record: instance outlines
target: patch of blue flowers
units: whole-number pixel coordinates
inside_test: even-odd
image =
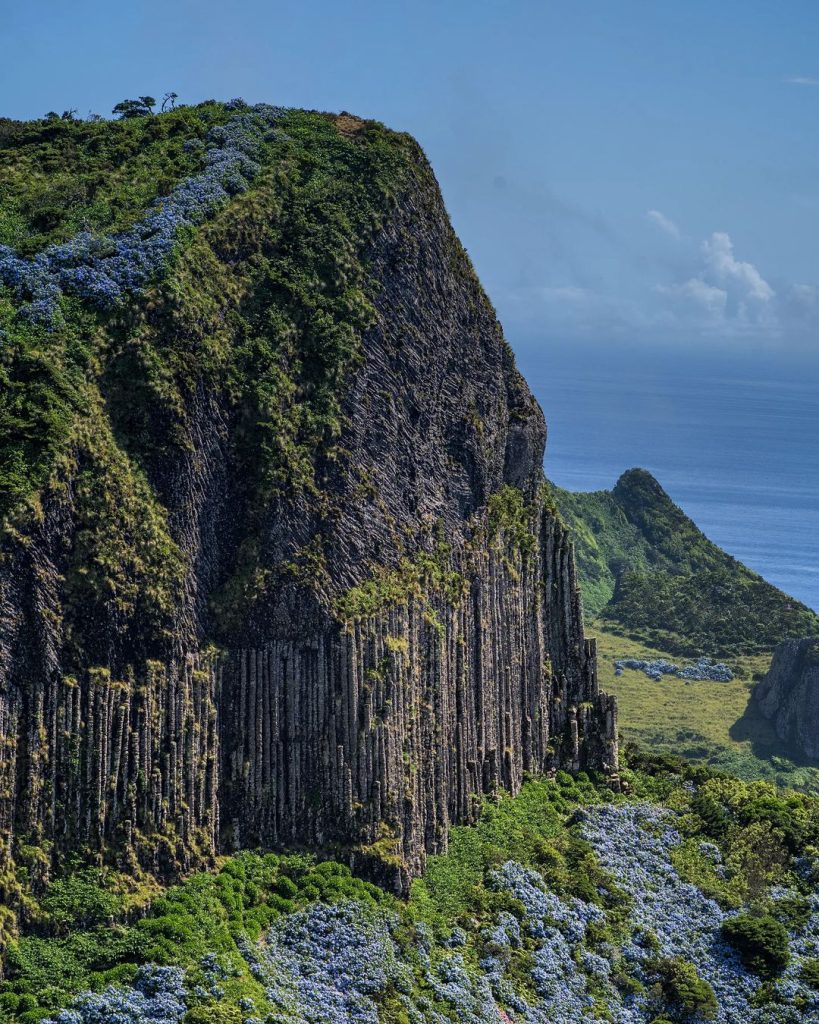
[[[775,984],[778,996],[788,1003],[796,1002],[804,1007],[806,1020],[819,1020],[819,990],[813,988],[804,981],[803,969],[807,961],[819,959],[819,893],[813,893],[809,899],[810,905],[810,914],[804,926],[791,933],[789,945],[791,956],[791,961]],[[794,891],[783,888],[776,888],[771,893],[774,900],[781,900],[798,895]]]
[[[180,182],[168,196],[154,201],[145,218],[126,231],[108,237],[82,232],[67,243],[49,246],[30,260],[21,258],[10,248],[0,244],[0,282],[12,289],[22,305],[18,316],[53,329],[61,323],[59,301],[62,294],[77,296],[101,311],[110,311],[126,296],[135,294],[162,276],[181,231],[209,220],[230,197],[246,190],[259,172],[261,148],[283,109],[261,103],[234,115],[227,123],[210,129],[204,148],[204,171]]]
[[[691,665],[680,666],[665,659],[655,659],[651,660],[628,658],[614,660],[615,676],[621,676],[625,668],[640,671],[655,681],[661,681],[663,675],[669,675],[688,680],[708,680],[722,682],[730,682],[733,678],[733,672],[726,664],[715,662],[706,657],[701,657]]]
[[[377,1005],[373,997],[390,986],[411,991],[412,977],[409,968],[400,961],[398,947],[390,935],[397,921],[388,915],[369,912],[353,901],[334,905],[317,904],[274,923],[262,948],[244,947],[255,977],[265,986],[267,997],[277,1010],[265,1019],[272,1024],[289,1024],[294,1021],[310,1024],[378,1024]]]
[[[76,1000],[73,1008],[60,1011],[56,1017],[44,1022],[44,1024],[179,1024],[187,1011],[184,971],[173,967],[144,966],[140,970],[132,988],[109,987],[100,993],[85,993]]]
[[[719,1005],[715,1020],[720,1024],[801,1024],[809,1019],[794,1002],[794,996],[781,991],[782,1004],[754,1006],[753,1001],[761,981],[744,967],[733,948],[721,937],[721,925],[729,915],[695,886],[682,880],[671,863],[671,852],[682,840],[674,825],[675,812],[653,805],[638,803],[594,808],[586,812],[582,827],[584,838],[594,846],[602,865],[634,899],[632,921],[635,931],[621,951],[640,980],[647,981],[645,968],[654,956],[683,958],[694,965],[699,975],[712,985]],[[657,940],[658,951],[646,940],[650,934]],[[639,1008],[641,1004],[639,996],[633,1002]]]

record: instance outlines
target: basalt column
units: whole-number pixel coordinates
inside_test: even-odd
[[[36,681],[29,691],[7,690],[0,695],[0,829],[5,836],[14,834],[32,844],[52,843],[57,852],[118,850],[125,863],[131,858],[160,873],[174,872],[215,853],[218,827],[218,726],[217,709],[218,667],[210,660],[193,655],[167,665],[150,661],[140,672],[122,680],[112,679],[108,669],[91,669],[80,678],[56,676],[44,682]]]
[[[450,824],[475,821],[483,794],[518,790],[526,772],[589,766],[617,770],[616,720],[613,700],[598,692],[593,643],[584,640],[571,549],[566,533],[552,515],[539,516],[539,543],[523,550],[504,534],[452,555],[452,568],[463,582],[456,598],[432,587],[365,616],[330,624],[325,633],[231,652],[224,666],[221,709],[223,728],[223,832],[227,845],[340,844],[417,873],[427,853],[443,850]]]

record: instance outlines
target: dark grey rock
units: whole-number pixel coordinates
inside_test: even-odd
[[[598,690],[594,643],[585,639],[570,536],[541,497],[544,417],[516,366],[497,319],[452,231],[429,168],[419,156],[418,185],[394,199],[368,257],[378,322],[362,339],[362,360],[343,385],[345,424],[332,452],[317,455],[315,493],[279,494],[261,518],[249,516],[237,472],[228,396],[200,384],[186,394],[183,440],[158,445],[147,470],[189,567],[171,621],[163,630],[118,614],[112,603],[97,611],[71,607],[64,580],[75,538],[72,470],[43,498],[42,513],[5,538],[0,564],[0,827],[4,835],[53,845],[55,858],[80,847],[139,862],[166,875],[238,846],[334,845],[400,889],[421,869],[427,852],[443,850],[450,824],[475,820],[483,795],[518,789],[526,773],[559,768],[617,770],[616,702]],[[459,573],[464,585],[456,597],[426,583],[364,616],[341,615],[338,600],[353,587],[443,542],[450,571]],[[212,598],[234,570],[240,545],[250,536],[258,541],[259,559],[276,583],[229,628],[214,618]],[[489,499],[507,484],[520,490],[527,504],[529,544],[489,523]],[[281,571],[313,543],[322,555],[322,569],[311,577]]]
[[[819,760],[819,637],[783,641],[775,650],[770,669],[756,687],[754,695],[760,710],[772,723],[779,738],[808,758]]]

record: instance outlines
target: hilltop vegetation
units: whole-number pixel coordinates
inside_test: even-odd
[[[433,857],[406,904],[355,878],[343,866],[302,856],[244,853],[154,898],[147,916],[129,925],[121,916],[137,896],[126,894],[124,877],[85,870],[51,883],[32,905],[28,933],[6,949],[0,996],[0,1019],[30,1023],[45,1020],[76,1024],[116,1020],[170,1024],[284,1024],[355,1021],[391,1024],[494,1024],[498,1021],[584,1024],[603,1019],[625,1024],[704,1021],[797,1024],[819,1010],[819,804],[807,797],[781,794],[765,783],[745,784],[672,759],[649,759],[632,752],[623,776],[630,793],[620,796],[585,774],[528,782],[519,796],[487,804],[478,826],[453,829],[448,854]]]
[[[819,631],[819,616],[794,599],[787,596],[712,543],[681,510],[647,471],[636,469],[623,474],[612,491],[575,493],[553,488],[553,494],[561,514],[574,533],[576,562],[588,618],[599,618],[604,628],[674,654],[691,655],[709,654],[726,657],[769,651],[785,637],[800,637]]]
[[[154,610],[132,622],[145,635],[161,636],[184,559],[168,530],[166,512],[148,480],[160,456],[191,447],[188,405],[198,390],[228,395],[248,518],[252,522],[276,492],[314,489],[315,460],[340,433],[341,379],[360,357],[360,334],[373,320],[364,254],[394,191],[418,158],[417,144],[375,122],[236,102],[212,102],[119,121],[48,118],[33,122],[0,121],[0,389],[0,510],[6,529],[36,513],[46,488],[57,494],[77,469],[81,474],[79,563],[70,571],[98,621],[105,621],[112,595],[120,618],[135,610],[122,596],[123,576]],[[249,538],[240,551],[235,573],[213,599],[217,624],[229,629],[263,584],[257,548]]]

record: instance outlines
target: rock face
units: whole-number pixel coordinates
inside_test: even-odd
[[[767,674],[756,687],[755,698],[764,715],[772,722],[779,738],[808,758],[819,760],[819,637],[784,641],[775,650],[771,666]]]
[[[383,194],[371,230],[355,239],[313,286],[331,292],[356,258],[369,311],[366,325],[354,331],[355,354],[331,382],[340,399],[338,425],[313,444],[303,473],[305,430],[316,404],[309,317],[288,297],[286,331],[270,283],[293,236],[285,217],[303,193],[288,193],[284,174],[234,200],[183,255],[169,285],[110,325],[93,396],[35,504],[9,518],[0,561],[0,819],[4,835],[29,844],[49,843],[56,860],[76,849],[169,874],[239,845],[321,845],[344,849],[375,875],[402,889],[429,852],[443,849],[449,824],[474,820],[482,795],[519,787],[525,772],[588,767],[617,772],[616,706],[598,690],[593,642],[585,640],[571,541],[542,488],[545,423],[447,218],[434,178],[414,142],[378,129],[402,166],[394,187]],[[275,369],[288,380],[265,415],[305,419],[287,450],[276,427],[260,441],[257,378],[231,376],[237,357],[263,332],[280,331]],[[348,117],[320,123],[343,133],[344,154],[377,130]],[[194,321],[179,314],[180,293],[207,292]],[[155,362],[175,387],[173,402],[160,401]],[[169,359],[213,343],[214,360]],[[278,474],[264,490],[251,476],[270,462]],[[321,198],[306,210],[321,223]]]

